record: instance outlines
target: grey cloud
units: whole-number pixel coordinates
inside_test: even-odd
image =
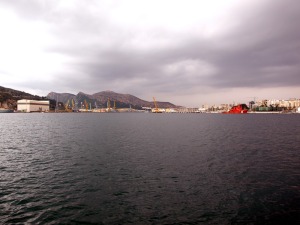
[[[204,40],[198,39],[193,41],[188,37],[183,44],[174,48],[143,52],[137,48],[130,51],[123,51],[120,47],[118,51],[104,52],[99,48],[98,61],[89,62],[80,64],[82,70],[91,76],[92,80],[106,83],[117,81],[121,84],[138,79],[141,86],[135,86],[136,89],[148,87],[154,90],[163,90],[166,92],[181,91],[198,86],[209,86],[219,88],[250,87],[291,86],[300,85],[299,66],[299,46],[300,34],[297,30],[296,24],[291,23],[291,18],[295,19],[295,15],[290,12],[286,15],[282,13],[279,19],[271,13],[277,9],[275,3],[274,10],[270,9],[266,12],[262,10],[259,15],[254,15],[247,18],[238,29],[223,39],[217,40]],[[189,59],[197,59],[205,61],[215,66],[219,72],[207,77],[186,77],[186,74],[175,73],[171,78],[160,69],[169,64],[178,62]],[[282,71],[281,66],[285,67],[287,65],[291,65]],[[117,42],[122,46],[122,39]],[[271,70],[265,70],[270,67],[275,67]],[[232,44],[226,46],[227,41]]]
[[[300,31],[297,24],[300,19],[300,3],[290,0],[269,1],[259,4],[260,8],[238,8],[239,11],[236,16],[236,24],[223,34],[208,39],[192,33],[177,37],[175,33],[167,33],[161,34],[163,39],[165,34],[170,41],[169,45],[150,48],[144,48],[130,44],[132,39],[141,31],[127,30],[119,24],[115,24],[104,14],[93,14],[90,8],[82,7],[82,10],[78,11],[79,4],[74,11],[60,11],[56,8],[54,3],[50,5],[51,12],[47,9],[47,5],[38,1],[30,1],[30,3],[23,1],[6,1],[26,18],[33,19],[32,14],[51,24],[51,32],[57,38],[57,42],[51,43],[47,51],[62,54],[71,58],[68,64],[70,71],[64,75],[63,71],[55,76],[64,87],[70,86],[77,90],[93,92],[100,91],[109,87],[117,88],[113,91],[123,91],[128,93],[137,94],[147,91],[176,92],[184,93],[190,90],[201,92],[207,91],[206,87],[217,89],[225,89],[245,87],[266,87],[300,86]],[[179,63],[190,62],[200,62],[196,70],[189,70],[187,65]],[[167,71],[168,66],[179,64],[172,73]],[[208,73],[206,67],[211,67],[212,72]],[[81,1],[85,4],[91,4],[85,1]]]
[[[221,74],[216,78],[220,79],[220,84],[224,83],[226,86],[232,84],[232,86],[279,86],[300,85],[300,76],[295,75],[299,72],[300,46],[300,33],[296,21],[300,21],[300,4],[293,1],[285,1],[285,3],[281,2],[276,3],[274,2],[264,9],[243,21],[242,27],[240,27],[227,38],[236,42],[237,47],[234,47],[228,51],[221,52],[213,60],[216,64],[220,66],[225,74]],[[273,71],[266,72],[265,68],[276,67]],[[286,68],[284,70],[278,69],[282,67]],[[246,41],[242,39],[245,37]]]

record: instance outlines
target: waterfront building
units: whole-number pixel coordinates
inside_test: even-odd
[[[210,109],[209,108],[209,105],[208,104],[204,104],[203,106],[202,104],[202,108],[206,110]]]
[[[37,100],[32,100],[22,99],[17,101],[17,110],[21,112],[48,112],[49,110],[50,105],[50,101],[48,100],[41,101]]]
[[[202,108],[198,108],[198,111],[202,113],[206,112],[208,109],[206,108],[200,107]]]
[[[176,113],[178,111],[172,108],[168,108],[164,111],[167,113]]]
[[[167,111],[163,108],[153,108],[151,109],[152,113],[158,113],[156,112],[160,113],[163,113]]]
[[[289,108],[293,108],[294,109],[299,107],[300,106],[300,102],[299,99],[293,98],[291,99],[289,99],[288,102],[288,106]]]

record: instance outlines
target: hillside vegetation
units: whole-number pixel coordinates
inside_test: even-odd
[[[22,91],[15,90],[13,89],[0,86],[0,108],[4,108],[11,109],[15,110],[17,107],[17,101],[21,99],[40,100],[48,99],[46,97],[42,97],[35,95],[30,94]]]

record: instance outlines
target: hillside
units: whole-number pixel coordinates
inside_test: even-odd
[[[42,97],[35,95],[30,94],[22,91],[15,90],[13,89],[0,86],[0,108],[15,109],[17,108],[17,100],[23,99],[40,100],[46,99],[46,97]]]
[[[114,105],[118,108],[127,108],[131,107],[136,109],[140,109],[143,107],[154,107],[154,103],[147,101],[141,99],[135,96],[128,94],[122,94],[111,91],[104,91],[95,93],[91,95],[81,92],[76,95],[68,93],[60,93],[50,92],[46,97],[42,97],[21,91],[8,88],[0,86],[0,108],[4,108],[16,110],[17,106],[17,100],[23,99],[40,100],[50,99],[51,108],[55,108],[55,101],[61,102],[65,104],[69,103],[71,105],[73,99],[75,104],[79,108],[83,107],[86,102],[87,104],[93,108],[106,108],[109,100],[112,108]],[[177,108],[174,104],[167,102],[161,102],[157,102],[158,107],[165,108]]]
[[[128,94],[122,94],[111,91],[102,91],[91,95],[81,92],[76,95],[71,94],[67,93],[58,93],[52,92],[47,95],[48,98],[56,100],[65,104],[69,101],[69,105],[73,99],[79,109],[86,101],[93,108],[98,107],[100,108],[107,107],[108,101],[109,98],[112,107],[115,104],[117,108],[127,108],[131,107],[136,109],[140,109],[143,107],[154,107],[153,102],[149,102],[141,99],[135,96]],[[177,108],[174,104],[167,102],[157,102],[158,107],[165,108]]]
[[[57,99],[59,102],[63,102],[65,105],[69,99],[72,99],[76,97],[74,94],[66,93],[60,93],[50,92],[47,96],[47,98],[52,99],[56,101]]]

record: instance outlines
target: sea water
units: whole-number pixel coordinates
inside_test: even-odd
[[[0,224],[231,224],[299,224],[300,203],[300,114],[281,115],[263,114],[234,115],[216,114],[162,114],[140,113],[27,113],[0,114]]]

